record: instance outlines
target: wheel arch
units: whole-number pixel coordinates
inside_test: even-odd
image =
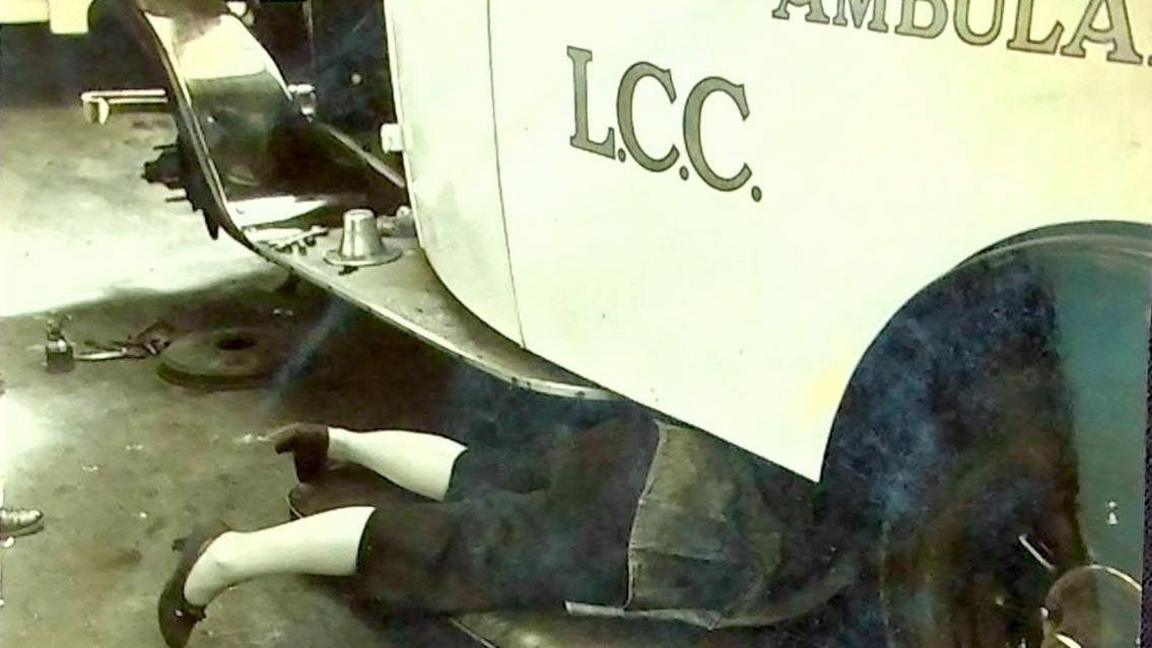
[[[1011,545],[1014,530],[1041,518],[1054,522],[1036,533],[1054,533],[1055,574],[1088,559],[1139,575],[1142,561],[1143,461],[1152,305],[1152,225],[1113,221],[1084,221],[1043,227],[1013,235],[980,250],[919,291],[896,312],[858,362],[841,403],[827,449],[820,491],[834,526],[857,547],[872,548],[875,603],[891,645],[935,645],[922,639],[966,617],[947,607],[959,599],[939,590],[939,583],[967,583],[969,603],[978,587],[958,575],[994,566],[1005,572],[996,550],[1017,561],[1024,550]],[[970,397],[1003,410],[1021,409],[1000,418],[1019,422],[1044,421],[1063,432],[986,434],[967,445],[919,443],[917,435],[854,434],[845,419],[871,407],[887,407],[894,403],[860,403],[853,400],[884,393],[860,384],[878,377],[869,365],[888,349],[908,350],[888,338],[918,333],[905,325],[910,311],[925,310],[925,295],[947,293],[973,289],[964,277],[995,283],[1024,268],[1033,273],[1048,302],[1020,321],[1023,341],[1043,332],[1042,318],[1051,318],[1043,344],[1026,345],[1025,361],[996,368],[1010,373],[1014,367],[1043,367],[1028,380],[1052,380],[1053,412],[1041,412],[1046,396],[1022,404],[1010,396],[997,403],[997,389],[972,389]],[[993,322],[992,331],[1013,331],[1015,312],[965,311],[963,302],[952,314],[970,312],[966,330],[979,330],[981,321]],[[932,436],[938,432],[933,424],[894,415],[891,419]],[[1027,600],[1049,585],[1042,581],[1015,593]],[[943,420],[960,412],[932,403]],[[954,630],[966,642],[977,636],[972,628]],[[953,565],[971,554],[986,564]],[[1034,623],[1003,632],[1037,633]],[[932,462],[906,459],[934,453]],[[945,363],[929,369],[952,372]],[[912,370],[927,368],[910,359]],[[963,347],[962,335],[949,341]],[[961,351],[943,358],[964,358]]]

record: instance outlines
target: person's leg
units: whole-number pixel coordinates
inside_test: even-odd
[[[399,503],[374,507],[348,507],[315,514],[296,521],[251,533],[227,532],[210,542],[189,571],[182,590],[188,603],[203,606],[227,587],[263,575],[290,573],[356,577],[367,594],[387,609],[450,612],[512,607],[560,605],[566,600],[605,604],[617,602],[626,593],[628,540],[632,518],[657,441],[652,423],[614,422],[582,434],[565,455],[549,489],[526,494],[491,491],[479,497],[457,502]],[[377,452],[365,452],[360,458],[375,456]]]
[[[402,430],[359,432],[309,423],[295,423],[277,430],[272,436],[277,452],[292,452],[295,457],[298,477],[305,483],[323,479],[328,459],[359,465],[411,492],[438,501],[450,496],[456,498],[472,493],[489,490],[502,490],[524,493],[547,487],[552,468],[552,450],[530,452],[489,447],[469,448],[449,438],[435,434]]]
[[[628,544],[633,519],[657,443],[658,434],[650,421],[616,420],[578,435],[560,458],[547,489],[525,494],[491,490],[448,503],[380,505],[367,524],[357,579],[366,595],[387,609],[453,613],[486,609],[560,607],[565,600],[604,605],[622,604],[627,594]]]
[[[181,589],[185,602],[203,608],[227,588],[261,576],[292,573],[356,578],[368,597],[390,611],[414,610],[446,612],[508,606],[559,604],[563,601],[551,581],[557,571],[540,565],[562,559],[551,548],[544,493],[522,494],[492,492],[476,501],[445,503],[416,503],[399,501],[375,507],[359,506],[329,510],[273,527],[250,532],[227,531],[208,542],[187,573]]]
[[[556,439],[550,439],[543,443],[533,444],[529,447],[515,447],[472,446],[458,457],[453,469],[446,500],[461,500],[488,492],[500,491],[514,493],[530,493],[547,489],[552,483],[558,460],[567,454],[568,445]]]
[[[646,416],[612,420],[576,436],[556,464],[545,507],[554,552],[566,560],[556,578],[560,579],[565,601],[604,605],[624,604],[627,596],[629,572],[628,551],[633,524],[659,442],[659,433],[654,422]]]
[[[626,440],[615,433],[600,431],[606,426],[615,430],[619,420],[613,420],[559,444],[550,443],[532,453],[493,447],[469,447],[437,434],[400,430],[360,432],[328,427],[328,458],[360,465],[410,491],[433,500],[460,499],[484,491],[496,490],[517,493],[528,493],[548,488],[556,476],[574,470],[563,467],[576,461],[583,462],[578,472],[605,472],[604,466],[621,464],[621,457],[612,457]],[[590,468],[587,464],[591,461],[601,466]]]
[[[358,553],[364,531],[373,510],[367,506],[332,510],[289,523],[253,532],[227,532],[213,540],[202,553],[189,573],[184,585],[184,596],[190,604],[203,606],[228,587],[259,576],[284,573],[298,573],[333,576],[350,576],[356,573]]]
[[[370,432],[355,432],[337,428],[329,428],[328,457],[333,460],[354,463],[365,467],[410,491],[437,501],[442,501],[448,490],[456,460],[468,448],[449,438],[435,434],[398,430]]]

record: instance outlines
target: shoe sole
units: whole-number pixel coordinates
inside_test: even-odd
[[[45,526],[45,520],[42,518],[34,523],[11,532],[6,532],[0,533],[0,539],[23,537],[37,533],[43,530]]]
[[[294,505],[292,494],[291,490],[285,499],[287,505],[290,521],[295,521],[301,519],[306,516]]]

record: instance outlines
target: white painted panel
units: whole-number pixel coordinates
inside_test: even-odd
[[[50,14],[47,0],[0,0],[0,24],[14,24],[38,22],[48,21]]]
[[[48,4],[49,8],[49,26],[51,31],[56,34],[82,34],[88,32],[88,10],[93,0],[50,0]]]
[[[458,299],[500,333],[521,343],[498,185],[487,38],[487,11],[485,3],[466,0],[441,1],[399,0],[387,3],[390,52],[403,137],[406,169],[420,240],[435,271]]]
[[[903,3],[887,2],[887,33],[803,21],[805,8],[794,8],[790,21],[771,17],[778,3],[759,0],[657,0],[554,2],[493,0],[493,62],[502,182],[522,327],[528,348],[592,380],[700,427],[811,478],[818,478],[830,425],[851,371],[884,322],[915,292],[968,255],[1009,235],[1046,224],[1095,218],[1152,222],[1152,67],[1104,61],[1107,48],[1088,43],[1086,59],[1013,51],[1005,46],[1016,26],[1016,1],[1005,2],[1001,35],[984,48],[961,43],[950,16],[939,37],[928,39],[894,34]],[[597,141],[614,128],[616,150],[623,147],[615,100],[625,69],[644,60],[671,71],[677,98],[670,102],[657,80],[646,78],[637,87],[635,116],[638,141],[655,158],[676,145],[681,158],[662,174],[573,147],[574,81],[569,45],[593,52],[588,66],[589,138]],[[686,100],[696,83],[713,75],[743,85],[750,113],[743,121],[729,96],[715,93],[703,105],[703,150],[719,174],[732,175],[746,162],[754,175],[741,189],[727,193],[707,187],[686,159],[682,132]],[[1060,45],[1071,39],[1088,0],[1042,0],[1033,15],[1032,38],[1042,40],[1058,18],[1065,25]],[[1152,52],[1152,6],[1131,5],[1137,47]],[[974,0],[971,21],[981,30],[991,23],[992,1]],[[930,13],[931,2],[904,3]],[[761,202],[752,200],[753,185],[764,193]],[[835,15],[835,2],[825,0],[825,12]]]

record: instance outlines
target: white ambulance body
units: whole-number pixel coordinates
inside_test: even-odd
[[[852,370],[884,324],[912,294],[966,258],[1011,236],[1056,224],[1090,221],[1152,222],[1152,66],[1152,9],[1120,0],[832,1],[731,0],[719,11],[708,1],[543,3],[524,0],[442,3],[401,0],[388,3],[389,46],[410,192],[423,249],[448,289],[487,324],[525,348],[619,394],[683,420],[816,480],[832,421]]]

